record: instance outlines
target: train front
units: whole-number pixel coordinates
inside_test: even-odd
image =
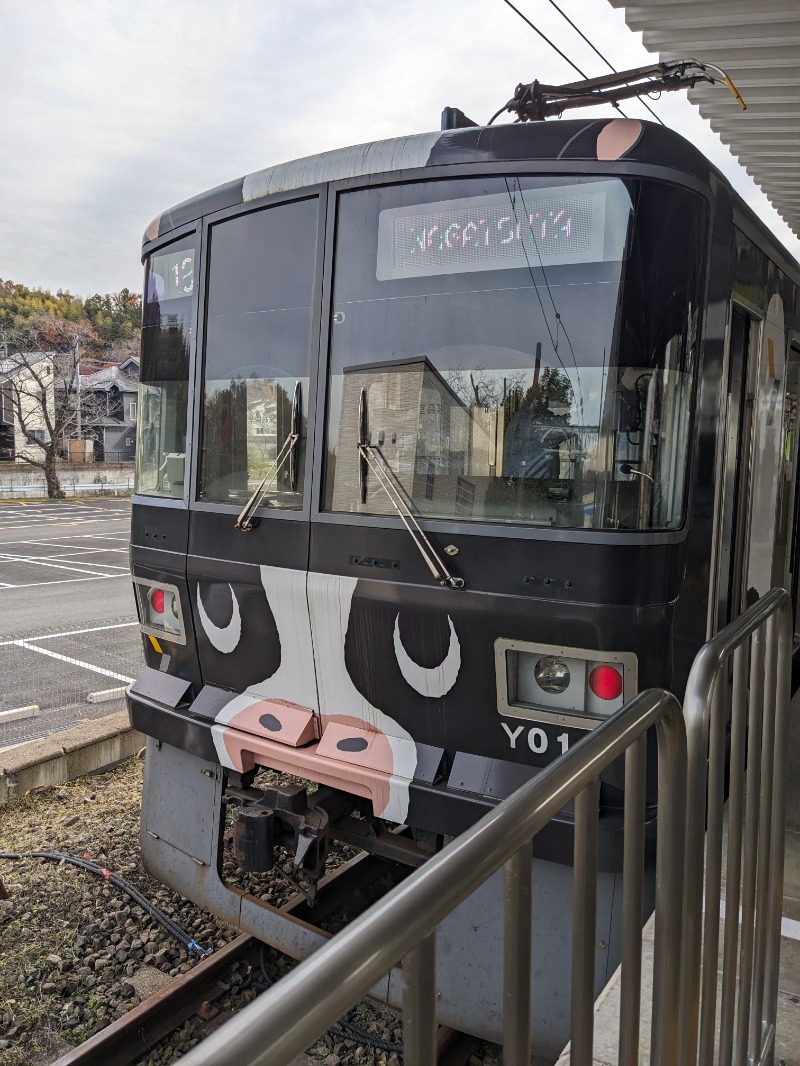
[[[234,923],[277,943],[277,919],[255,889],[247,894],[225,874],[229,861],[258,874],[287,859],[312,900],[331,840],[338,839],[416,866],[646,686],[680,684],[687,656],[674,637],[676,604],[686,603],[687,504],[702,313],[706,203],[682,184],[566,166],[558,176],[531,173],[514,166],[417,171],[413,180],[353,179],[231,207],[149,245],[132,560],[148,666],[128,694],[133,724],[149,738],[142,840],[147,860],[158,876]],[[537,845],[554,968],[563,968],[563,901],[571,872],[571,812],[565,811]],[[601,793],[601,900],[608,926],[597,974],[613,966],[617,935],[612,902],[619,871],[621,778],[611,774]],[[683,645],[703,643],[706,612],[702,602],[686,612],[697,632],[681,629]],[[293,781],[264,780],[264,769],[291,774]]]

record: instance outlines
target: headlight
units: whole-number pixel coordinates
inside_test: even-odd
[[[569,668],[564,661],[553,656],[545,656],[538,661],[534,670],[534,678],[543,691],[553,694],[560,694],[568,688],[571,678]]]

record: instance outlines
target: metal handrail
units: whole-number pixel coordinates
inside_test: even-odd
[[[438,923],[504,864],[506,929],[504,967],[505,1064],[527,1066],[530,1062],[530,1009],[531,938],[519,932],[530,928],[531,840],[570,800],[576,799],[572,1001],[572,1066],[591,1066],[593,1041],[597,801],[600,772],[625,753],[626,766],[625,846],[633,849],[623,871],[623,999],[633,997],[638,1009],[622,1011],[621,1044],[638,1049],[629,1063],[638,1062],[639,970],[631,961],[641,955],[641,881],[643,874],[644,836],[633,824],[644,819],[644,734],[655,725],[658,734],[660,819],[656,868],[656,916],[654,1018],[651,1057],[652,1066],[672,1066],[677,1060],[680,942],[676,936],[683,893],[683,850],[686,741],[681,708],[674,696],[662,690],[650,690],[638,696],[471,827],[275,985],[185,1056],[185,1066],[281,1066],[291,1061],[402,959],[404,978],[403,1015],[405,1065],[433,1064],[435,1053],[435,931]]]
[[[688,750],[686,876],[682,929],[682,1060],[688,1066],[713,1062],[717,1022],[717,987],[726,766],[728,760],[728,855],[722,991],[719,1027],[720,1062],[772,1062],[773,1052],[783,875],[788,713],[792,635],[791,601],[786,590],[774,588],[701,648],[690,673],[684,704]],[[739,947],[740,880],[743,874],[741,940]],[[742,835],[748,863],[743,872]],[[739,988],[739,1007],[736,1011],[737,984]]]

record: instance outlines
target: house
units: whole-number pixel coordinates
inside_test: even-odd
[[[30,437],[46,440],[47,430],[44,415],[45,404],[52,417],[55,406],[55,352],[30,352],[19,358],[0,359],[0,462],[23,462],[25,456],[37,460],[41,459],[41,451],[34,445],[29,443]],[[19,402],[22,422],[15,412],[14,402],[15,397]]]
[[[94,372],[80,375],[81,406],[87,413],[82,422],[79,439],[94,440],[94,461],[121,462],[132,461],[135,455],[139,368],[139,357],[131,356],[120,363],[109,364]]]

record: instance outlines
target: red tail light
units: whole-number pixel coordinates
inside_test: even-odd
[[[601,665],[594,668],[589,675],[588,684],[593,694],[602,700],[614,700],[619,698],[623,690],[623,679],[621,673],[613,667],[605,665]]]
[[[157,614],[164,614],[165,596],[163,589],[154,589],[150,594],[150,604],[153,611]]]

